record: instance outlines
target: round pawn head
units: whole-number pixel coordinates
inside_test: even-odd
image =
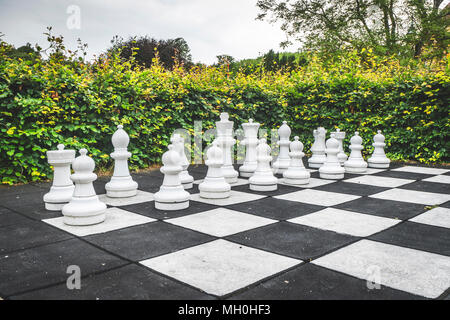
[[[362,143],[362,139],[359,135],[359,133],[357,130],[354,135],[350,140],[350,143],[353,145],[361,145]]]
[[[123,125],[118,125],[117,128],[116,132],[113,134],[112,139],[112,143],[115,149],[126,149],[128,146],[130,140],[128,134],[123,129]]]
[[[374,137],[374,142],[377,143],[384,143],[385,139],[385,136],[381,134],[381,130],[378,130],[376,135]]]
[[[251,123],[253,123],[253,119],[251,117],[248,122]]]
[[[63,144],[58,144],[57,147],[58,151],[63,151],[65,147],[65,145]]]
[[[164,153],[162,157],[162,162],[164,166],[170,166],[168,167],[178,166],[180,165],[180,161],[181,161],[179,154],[175,150],[173,145],[171,143],[168,147],[169,150]]]
[[[219,162],[223,162],[223,154],[222,149],[218,147],[218,144],[216,140],[214,140],[212,144],[208,149],[207,154],[207,161],[216,163]]]
[[[258,155],[265,156],[269,156],[271,151],[271,149],[267,142],[265,138],[261,138],[258,143],[258,146],[256,147],[257,153]]]
[[[84,173],[93,172],[95,168],[95,163],[93,159],[91,157],[87,156],[87,150],[84,148],[79,150],[80,156],[76,157],[72,164],[72,169],[73,167],[74,172],[78,173],[82,172]]]
[[[339,141],[336,139],[334,134],[331,134],[331,136],[326,142],[326,148],[329,149],[338,149],[339,147]]]
[[[300,141],[298,136],[295,136],[294,139],[295,140],[290,143],[290,148],[291,152],[296,152],[294,153],[302,152],[304,147],[303,143]]]
[[[289,137],[291,133],[291,129],[290,128],[287,124],[287,121],[283,121],[283,123],[278,130],[278,133],[280,137],[284,137],[287,138]]]
[[[221,122],[225,122],[229,121],[229,114],[226,112],[224,112],[220,114],[220,120]]]

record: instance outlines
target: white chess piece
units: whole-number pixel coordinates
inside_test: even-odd
[[[72,166],[74,173],[70,178],[75,183],[75,187],[73,195],[69,203],[62,208],[62,214],[64,215],[63,222],[68,225],[82,226],[96,224],[103,222],[106,217],[106,205],[100,201],[94,190],[93,183],[97,178],[97,175],[93,172],[95,168],[95,163],[93,159],[87,155],[87,150],[83,148],[79,151],[80,155],[73,161]]]
[[[272,191],[277,190],[277,186],[278,180],[274,175],[270,165],[272,159],[270,146],[266,143],[266,139],[260,139],[257,148],[257,168],[254,174],[249,178],[250,190],[259,191]]]
[[[168,145],[169,150],[164,153],[162,157],[162,161],[163,165],[160,170],[164,175],[164,179],[159,191],[154,194],[155,204],[155,208],[161,210],[179,210],[188,208],[189,204],[190,194],[184,190],[179,177],[179,173],[182,171],[181,160],[178,152],[175,150],[173,145]]]
[[[320,166],[322,166],[326,159],[325,152],[325,145],[326,129],[322,127],[320,127],[313,131],[313,133],[315,140],[311,148],[312,155],[308,160],[309,167],[314,168],[320,168]]]
[[[75,157],[75,150],[64,150],[64,145],[59,143],[56,150],[47,151],[48,163],[54,167],[53,182],[49,192],[44,195],[43,199],[45,203],[45,207],[47,210],[58,211],[71,200],[74,190],[74,185],[70,178],[71,172],[71,164]]]
[[[193,188],[193,184],[194,178],[189,174],[187,169],[189,166],[189,162],[186,155],[184,147],[184,138],[180,135],[175,133],[171,139],[172,144],[177,152],[179,153],[181,161],[182,169],[180,173],[180,180],[182,184],[184,189],[189,189]]]
[[[334,134],[335,139],[337,139],[339,143],[339,152],[337,156],[341,165],[345,164],[344,163],[348,158],[347,154],[344,152],[343,147],[343,140],[345,139],[346,133],[341,131],[340,130],[339,128],[334,132],[331,133]]]
[[[295,136],[293,141],[290,144],[290,150],[289,155],[291,159],[288,169],[283,172],[284,184],[299,185],[308,184],[310,179],[310,173],[305,168],[303,164],[302,158],[304,157],[303,148],[303,144],[299,141],[299,137]]]
[[[326,160],[322,166],[319,169],[320,178],[325,179],[331,179],[335,180],[344,178],[345,169],[341,165],[338,158],[339,148],[339,141],[335,138],[335,134],[332,133],[330,138],[326,142]]]
[[[218,146],[222,149],[224,158],[224,163],[222,167],[222,171],[225,178],[228,183],[232,184],[238,182],[238,172],[234,169],[233,164],[233,158],[232,149],[236,141],[233,137],[233,122],[229,121],[229,117],[228,113],[220,113],[220,121],[216,122],[217,134],[217,138]]]
[[[378,130],[376,135],[375,135],[373,139],[374,140],[373,147],[374,145],[374,150],[371,157],[368,160],[368,166],[374,168],[389,168],[390,163],[390,159],[387,158],[384,149],[385,145],[386,147],[385,141],[385,137],[381,134],[381,130]]]
[[[223,176],[221,168],[223,164],[223,153],[221,149],[217,146],[217,141],[213,141],[212,147],[208,148],[207,155],[207,159],[205,163],[208,167],[207,174],[203,182],[199,184],[200,197],[210,199],[218,199],[229,198],[231,189],[229,182],[228,184]]]
[[[252,121],[254,120],[250,118],[248,123],[243,123],[242,125],[244,132],[245,139],[244,137],[243,143],[246,147],[246,152],[245,159],[243,165],[239,169],[240,175],[243,177],[248,177],[252,176],[257,166],[257,161],[256,148],[258,144],[258,131],[260,124]]]
[[[352,150],[348,159],[344,164],[345,170],[348,173],[362,173],[366,172],[367,168],[367,164],[364,160],[361,152],[363,148],[362,142],[362,138],[359,136],[359,132],[355,132],[355,135],[351,138],[350,143],[351,143],[349,147]]]
[[[128,164],[128,160],[131,156],[131,153],[127,149],[130,140],[128,135],[123,129],[123,125],[118,125],[116,131],[113,135],[111,140],[114,147],[114,152],[110,155],[114,160],[114,172],[110,181],[105,186],[107,196],[114,198],[122,198],[135,196],[137,193],[138,184],[132,178],[129,172]]]
[[[276,160],[272,165],[274,173],[282,174],[289,166],[290,162],[289,151],[291,130],[289,126],[287,125],[287,121],[283,121],[283,123],[278,130],[279,140],[277,143],[279,146],[279,154]]]

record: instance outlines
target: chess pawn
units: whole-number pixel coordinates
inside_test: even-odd
[[[385,145],[386,146],[385,142],[385,137],[381,134],[381,130],[378,130],[376,135],[375,135],[373,139],[374,140],[373,147],[374,145],[374,150],[372,155],[368,160],[368,166],[374,168],[389,168],[390,161],[391,160],[386,157],[384,150]]]
[[[243,129],[245,138],[244,137],[243,143],[246,147],[246,152],[245,159],[243,165],[239,169],[240,175],[243,177],[248,177],[252,176],[257,166],[256,148],[258,144],[258,131],[260,124],[252,121],[254,120],[249,118],[249,122],[242,124]]]
[[[238,172],[234,169],[233,164],[233,158],[232,149],[236,141],[233,137],[233,122],[229,121],[229,117],[228,113],[220,113],[220,121],[216,122],[217,134],[217,138],[218,146],[223,150],[224,163],[222,167],[222,171],[225,178],[228,183],[232,184],[238,182]]]
[[[335,180],[344,178],[345,169],[341,165],[338,158],[339,148],[339,141],[335,138],[335,134],[331,134],[331,138],[326,141],[326,160],[322,166],[319,169],[320,178],[325,179],[333,179]]]
[[[278,130],[278,134],[280,138],[277,143],[280,148],[279,154],[276,160],[272,166],[274,173],[278,173],[282,174],[289,166],[290,162],[289,151],[290,142],[289,138],[291,134],[291,130],[288,125],[286,121],[283,121],[283,123]]]
[[[53,183],[48,193],[45,194],[43,198],[46,210],[58,211],[62,209],[62,207],[70,201],[72,197],[74,189],[74,185],[70,178],[71,172],[71,164],[75,157],[75,150],[64,150],[64,145],[59,143],[56,150],[47,151],[48,163],[54,167]]]
[[[274,175],[270,165],[272,158],[270,154],[271,150],[270,146],[266,143],[266,139],[260,139],[257,148],[257,168],[254,174],[249,178],[250,190],[259,191],[272,191],[277,190],[277,185],[278,179]]]
[[[288,169],[283,172],[284,184],[299,185],[308,184],[310,179],[310,173],[305,168],[303,164],[302,158],[304,157],[303,148],[303,144],[299,141],[299,137],[295,136],[293,141],[290,144],[290,150],[289,155],[291,160]]]
[[[325,152],[325,145],[326,129],[322,127],[320,127],[313,131],[313,133],[315,140],[311,148],[312,156],[308,160],[309,167],[314,168],[320,168],[320,166],[322,166],[326,159]]]
[[[100,223],[104,221],[106,217],[106,205],[100,201],[94,190],[93,183],[97,178],[97,175],[93,172],[95,168],[95,163],[93,159],[87,155],[87,150],[83,148],[79,151],[80,155],[73,161],[72,166],[74,173],[70,176],[71,180],[75,183],[75,187],[73,195],[69,203],[62,208],[62,214],[64,215],[63,222],[68,225],[81,226],[91,225]]]
[[[348,158],[347,154],[344,152],[343,147],[343,141],[345,137],[346,133],[345,132],[341,132],[339,128],[334,132],[332,132],[334,135],[335,139],[337,139],[339,143],[339,152],[337,156],[341,165],[345,164],[344,163]]]
[[[193,188],[193,184],[194,178],[190,175],[189,174],[187,169],[189,166],[189,162],[185,153],[184,146],[184,139],[181,135],[177,134],[174,134],[171,140],[172,144],[177,152],[179,153],[181,161],[182,170],[180,173],[180,180],[182,185],[184,189],[189,189]]]
[[[362,156],[361,151],[363,148],[362,142],[362,138],[359,136],[359,132],[355,132],[355,135],[351,138],[350,143],[351,143],[349,147],[352,150],[348,159],[344,164],[345,170],[348,173],[362,173],[366,172],[367,168],[367,164],[364,160]]]
[[[160,170],[164,175],[163,183],[158,192],[154,194],[155,204],[155,208],[161,210],[181,210],[189,207],[190,194],[186,191],[184,189],[181,183],[179,175],[182,170],[180,154],[175,149],[173,145],[168,145],[169,150],[164,153],[162,157],[162,161],[163,165]]]
[[[116,131],[113,135],[111,140],[114,147],[114,152],[110,155],[114,160],[114,172],[110,181],[105,186],[107,196],[114,198],[122,198],[135,196],[137,193],[138,184],[132,178],[129,172],[128,164],[128,160],[131,156],[131,152],[126,151],[130,140],[122,125],[118,125]]]
[[[227,183],[224,177],[222,172],[223,158],[223,154],[222,150],[218,146],[217,141],[214,141],[212,145],[207,152],[207,159],[205,163],[208,167],[207,174],[203,182],[199,184],[200,197],[210,199],[220,199],[229,197],[231,188],[229,183]]]

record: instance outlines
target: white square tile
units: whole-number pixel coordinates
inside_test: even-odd
[[[282,195],[276,196],[274,198],[311,204],[315,205],[328,206],[332,206],[346,202],[358,199],[360,196],[324,191],[309,189],[298,191]]]
[[[450,201],[450,195],[437,193],[426,192],[394,188],[394,189],[387,190],[376,194],[370,195],[369,197],[387,200],[401,201],[406,202],[428,205],[438,205]]]
[[[239,191],[231,190],[230,197],[223,199],[209,199],[201,198],[199,194],[199,193],[191,195],[191,200],[216,205],[223,206],[252,201],[256,200],[267,197],[263,195],[258,195]]]
[[[320,229],[333,231],[350,235],[362,237],[369,236],[392,226],[400,222],[399,220],[392,219],[354,212],[332,208],[328,208],[309,214],[288,220],[290,222],[309,226]]]
[[[331,180],[314,178],[310,178],[309,182],[308,184],[300,185],[295,185],[285,184],[284,182],[284,178],[279,178],[278,181],[279,184],[281,184],[298,187],[301,188],[312,188],[320,186],[325,185],[336,182],[335,180]]]
[[[430,177],[422,180],[422,181],[433,182],[446,184],[450,184],[450,176],[446,175],[435,175],[437,176]]]
[[[142,264],[161,273],[198,288],[210,294],[221,296],[232,292],[249,285],[255,282],[301,263],[301,260],[294,259],[233,243],[220,239],[214,241],[189,248],[165,255],[141,261]]]
[[[406,166],[398,168],[394,169],[391,170],[395,171],[399,171],[415,173],[430,174],[442,174],[447,172],[450,171],[450,170],[446,169],[432,168],[427,167],[409,166]]]
[[[113,198],[107,197],[107,195],[106,194],[102,194],[98,196],[101,201],[108,205],[113,206],[123,206],[140,203],[145,202],[152,201],[154,200],[153,193],[151,193],[144,191],[138,190],[136,196],[124,198]]]
[[[64,224],[63,217],[48,219],[42,221],[60,229],[80,237],[107,232],[120,229],[152,222],[157,220],[148,217],[117,208],[108,208],[106,212],[106,218],[104,222],[98,224],[87,226],[72,226]]]
[[[240,212],[224,208],[219,208],[211,210],[177,218],[165,220],[167,222],[204,233],[219,237],[227,236],[236,233],[266,225],[277,222],[277,220],[274,220]]]
[[[232,187],[237,186],[249,184],[249,183],[248,179],[246,179],[238,178],[238,181],[236,183],[230,184]],[[200,180],[196,180],[192,183],[196,184],[199,184],[203,182],[205,180],[203,179],[198,179]]]
[[[419,215],[409,220],[411,221],[419,223],[441,227],[450,228],[450,209],[447,208],[437,207]]]
[[[369,175],[364,175],[362,176],[361,176],[344,180],[342,181],[352,183],[369,185],[373,186],[382,187],[389,187],[393,188],[401,186],[410,183],[414,182],[415,180],[386,177],[375,176]]]
[[[375,277],[379,275],[378,283],[396,289],[431,298],[435,298],[442,294],[450,285],[450,257],[403,247],[366,240],[362,240],[358,242],[345,247],[315,260],[312,263],[323,267],[341,272],[363,279],[373,282],[376,278]]]

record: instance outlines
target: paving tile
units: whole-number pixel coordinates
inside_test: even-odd
[[[435,298],[441,295],[450,285],[450,257],[403,247],[367,240],[362,240],[331,253],[311,262],[320,266],[354,276],[361,279],[375,281],[382,285],[429,298]]]
[[[426,205],[432,206],[441,204],[446,202],[450,200],[450,195],[437,193],[426,192],[394,188],[369,196],[374,198],[390,200],[401,201]]]
[[[138,261],[165,254],[210,241],[216,239],[207,235],[163,222],[155,222],[101,234],[89,236],[84,238],[89,242],[129,260]]]
[[[152,193],[147,192],[140,190],[138,190],[138,192],[136,196],[125,198],[112,198],[108,197],[104,194],[99,195],[99,200],[110,206],[124,206],[139,203],[146,202],[154,200],[153,195]]]
[[[309,183],[307,184],[301,185],[297,185],[293,187],[302,188],[313,188],[325,185],[332,184],[336,182],[335,180],[331,180],[316,178],[310,178]],[[280,178],[279,180],[279,184],[285,184],[283,178]],[[287,186],[291,186],[293,185],[289,185]]]
[[[220,239],[211,242],[179,251],[166,255],[143,261],[140,263],[152,269],[200,289],[207,293],[222,296],[247,286],[260,280],[301,263],[301,261],[294,259],[247,247]]]
[[[249,189],[249,185],[243,185],[235,187],[232,187],[232,190],[243,192],[251,194],[267,196],[273,196],[285,194],[291,192],[296,191],[299,189],[297,187],[285,185],[286,184],[278,184],[277,186],[277,190],[273,191],[257,191],[251,190]]]
[[[361,196],[365,196],[381,192],[387,190],[388,188],[379,187],[375,186],[367,185],[356,183],[351,183],[342,181],[331,184],[329,184],[315,188],[315,190],[318,190],[334,192]]]
[[[420,223],[441,227],[448,228],[450,229],[450,209],[448,208],[437,207],[426,212],[411,219],[409,220],[413,222]]]
[[[359,239],[355,237],[334,232],[286,222],[281,222],[256,229],[247,231],[227,237],[228,240],[249,246],[279,254],[301,259],[305,261],[322,255],[339,247]]]
[[[331,206],[357,199],[361,196],[358,196],[331,192],[309,189],[304,190],[298,191],[278,196],[275,196],[275,198],[284,200],[295,201],[316,205],[327,206]]]
[[[435,193],[450,194],[450,185],[434,182],[421,181],[417,181],[412,183],[404,185],[398,188],[403,189],[419,191],[430,192]]]
[[[414,180],[408,179],[401,179],[397,178],[383,177],[372,175],[362,175],[364,176],[359,176],[355,178],[344,180],[344,182],[349,183],[360,184],[379,187],[392,188],[401,186],[409,183],[414,182]]]
[[[262,195],[254,194],[248,192],[244,192],[233,190],[231,190],[229,198],[221,199],[206,199],[199,196],[199,194],[194,194],[191,196],[191,200],[209,204],[213,204],[219,206],[224,206],[229,205],[246,202],[264,198],[266,196]]]
[[[450,175],[438,175],[428,178],[424,179],[423,181],[430,182],[441,183],[446,184],[450,184]]]
[[[450,169],[443,169],[426,167],[414,166],[405,166],[398,168],[392,170],[394,171],[398,171],[412,173],[432,174],[442,174],[450,171]]]
[[[402,179],[413,180],[422,180],[430,177],[434,175],[428,174],[418,173],[406,172],[389,170],[373,174],[373,176],[386,177]]]

